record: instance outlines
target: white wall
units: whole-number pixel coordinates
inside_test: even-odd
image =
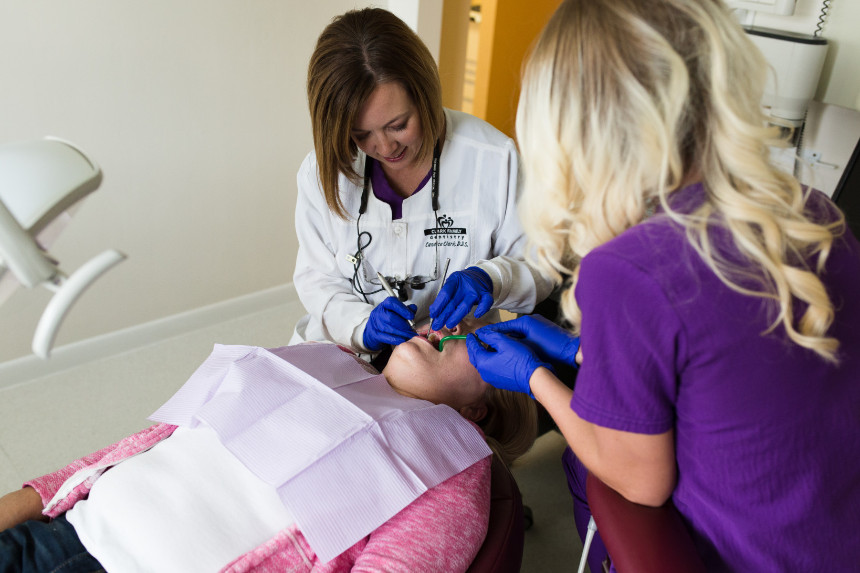
[[[109,246],[125,252],[129,258],[98,281],[73,308],[57,336],[59,346],[291,282],[297,246],[293,225],[296,169],[312,145],[305,93],[306,65],[318,34],[334,15],[371,2],[272,0],[0,0],[0,143],[57,135],[78,144],[100,163],[105,173],[103,186],[86,201],[51,250],[70,271]],[[27,355],[38,318],[50,295],[49,291],[20,289],[0,309],[0,362]]]
[[[443,0],[388,0],[384,3],[376,2],[377,6],[384,7],[396,14],[420,36],[437,62],[439,58],[441,35]]]

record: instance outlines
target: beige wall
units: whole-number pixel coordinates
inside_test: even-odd
[[[296,168],[312,146],[304,87],[307,62],[317,35],[335,14],[369,3],[350,0],[303,2],[291,0],[0,0],[0,143],[54,135],[77,143],[100,163],[105,175],[101,189],[87,199],[51,250],[69,271],[108,247],[119,249],[130,257],[94,284],[73,308],[59,332],[56,347],[291,282],[297,246],[293,225]],[[29,354],[33,331],[51,293],[43,289],[20,289],[0,309],[0,363]],[[284,325],[286,342],[292,325]]]

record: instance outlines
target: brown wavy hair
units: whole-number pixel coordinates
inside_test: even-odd
[[[348,12],[335,18],[323,31],[319,37],[308,68],[307,91],[320,182],[329,208],[344,220],[348,215],[341,200],[338,185],[339,174],[343,174],[358,185],[362,179],[354,164],[359,150],[349,135],[358,115],[373,91],[379,84],[395,82],[401,85],[417,107],[424,138],[418,151],[419,162],[432,154],[435,142],[444,134],[445,120],[437,65],[427,47],[413,30],[391,12],[376,7]]]

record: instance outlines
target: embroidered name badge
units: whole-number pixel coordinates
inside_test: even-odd
[[[454,227],[454,220],[445,214],[437,216],[436,227],[423,230],[426,238],[425,247],[469,247],[467,229],[460,227]]]

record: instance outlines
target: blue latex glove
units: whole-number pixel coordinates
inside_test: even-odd
[[[541,316],[523,316],[516,319],[486,326],[482,330],[497,332],[506,334],[516,338],[526,339],[530,346],[537,349],[542,358],[553,362],[567,364],[575,368],[579,368],[575,358],[580,346],[580,338],[574,335],[569,331]]]
[[[453,328],[477,305],[474,316],[479,317],[486,313],[492,306],[494,301],[492,297],[493,287],[491,278],[484,270],[473,266],[461,271],[455,272],[448,277],[440,292],[429,309],[429,313],[433,320],[430,327],[436,331],[444,327]]]
[[[363,342],[365,347],[374,352],[381,350],[386,344],[396,345],[415,337],[416,333],[409,324],[408,320],[413,320],[418,307],[414,304],[407,306],[396,297],[388,297],[372,310],[363,334]]]
[[[469,334],[467,340],[467,348],[470,361],[477,369],[483,380],[495,387],[506,390],[525,393],[534,398],[530,388],[530,378],[537,368],[544,367],[552,370],[551,366],[540,358],[537,352],[527,343],[504,334],[490,330],[485,327],[473,334]],[[489,345],[490,349],[485,348],[484,344]]]

